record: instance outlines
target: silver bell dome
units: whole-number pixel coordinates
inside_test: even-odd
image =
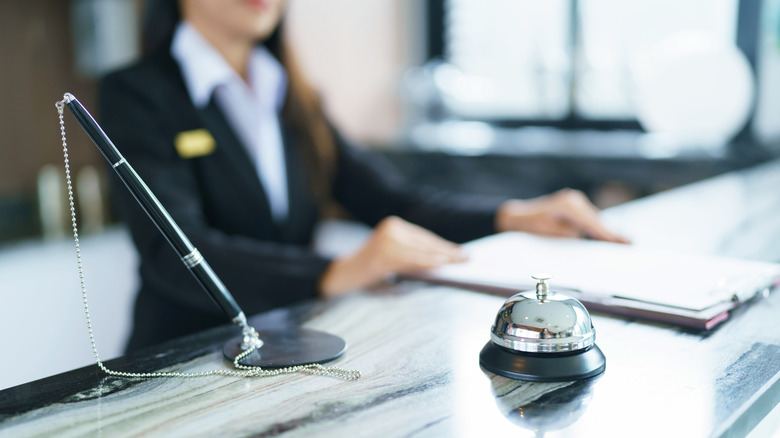
[[[509,298],[501,308],[491,329],[491,341],[497,345],[514,351],[528,353],[548,353],[573,352],[586,349],[595,344],[595,331],[589,314],[583,305],[577,299],[549,290],[546,281],[550,279],[550,275],[538,274],[531,277],[538,280],[535,291],[521,292]]]

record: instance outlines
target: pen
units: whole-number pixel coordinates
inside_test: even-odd
[[[161,204],[152,192],[121,154],[91,115],[71,93],[65,93],[64,101],[82,127],[131,193],[164,236],[199,283],[216,303],[232,321],[242,327],[245,335],[255,333],[253,329],[247,325],[246,317],[226,287]]]

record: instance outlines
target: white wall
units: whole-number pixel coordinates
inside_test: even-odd
[[[379,142],[387,140],[394,134],[400,121],[400,107],[398,95],[401,76],[405,67],[405,45],[408,32],[404,31],[403,17],[405,13],[404,3],[396,0],[291,0],[287,17],[290,35],[309,78],[321,93],[330,116],[345,134],[356,140],[364,142]]]
[[[76,263],[74,242],[69,239],[47,242],[31,241],[0,249],[0,348],[3,354],[0,376],[0,389],[13,386],[94,363],[86,326]],[[124,229],[114,229],[100,235],[88,236],[81,239],[83,263],[94,333],[101,359],[106,360],[121,355],[130,329],[133,298],[137,287],[136,271],[137,256]]]

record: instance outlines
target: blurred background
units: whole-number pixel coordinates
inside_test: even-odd
[[[331,119],[352,139],[389,157],[412,181],[464,192],[520,197],[538,196],[566,186],[582,190],[603,208],[686,183],[771,160],[780,154],[780,0],[443,0],[290,0],[287,22],[309,77],[321,92]],[[4,352],[0,389],[93,363],[84,320],[72,238],[55,102],[68,90],[96,115],[96,90],[99,77],[138,58],[144,0],[28,0],[0,3],[0,85],[6,105],[0,106],[0,346]],[[66,119],[91,312],[102,360],[120,355],[129,330],[137,259],[126,232],[112,215],[106,187],[107,173],[98,152],[69,115]]]

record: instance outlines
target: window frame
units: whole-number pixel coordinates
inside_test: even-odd
[[[550,127],[566,130],[632,130],[643,131],[642,127],[637,120],[583,118],[577,114],[574,102],[570,102],[569,110],[566,116],[557,120],[520,118],[481,118],[472,120],[486,122],[498,127],[516,127],[533,126]],[[745,55],[752,69],[756,72],[758,43],[762,5],[762,0],[738,0],[736,45]],[[426,9],[426,61],[442,60],[446,51],[444,14],[447,0],[427,0]],[[576,45],[579,32],[578,14],[579,0],[570,0],[572,46]],[[746,140],[752,139],[752,124],[753,114],[751,114],[745,126],[735,139]],[[576,87],[576,78],[572,75],[570,87]],[[576,57],[572,62],[577,63]]]

